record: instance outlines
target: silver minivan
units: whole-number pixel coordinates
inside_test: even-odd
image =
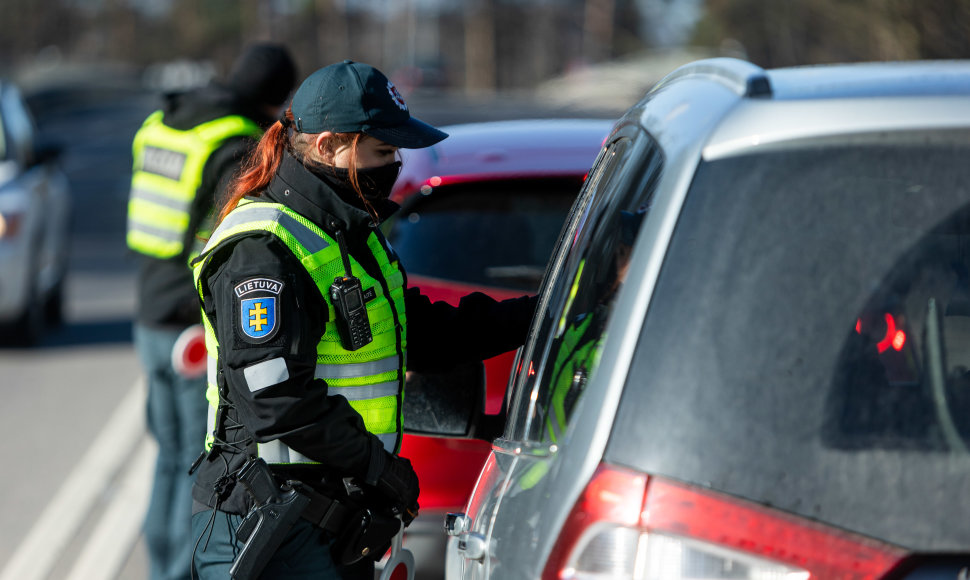
[[[764,70],[744,61],[713,58],[673,71],[619,120],[596,160],[550,259],[529,339],[520,352],[489,457],[463,513],[448,515],[447,579],[917,579],[970,577],[970,228],[970,62],[880,63]],[[469,426],[484,438],[496,418],[478,416]]]

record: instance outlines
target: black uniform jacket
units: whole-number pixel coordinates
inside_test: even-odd
[[[193,243],[188,243],[182,255],[164,261],[136,253],[140,261],[137,279],[137,295],[136,319],[139,323],[156,328],[178,330],[200,322],[198,299],[187,262]],[[264,128],[274,121],[254,105],[240,100],[233,92],[215,84],[197,90],[165,95],[162,107],[164,114],[163,121],[167,126],[180,130],[188,130],[201,124],[229,115],[239,115],[251,119]],[[231,178],[255,143],[251,137],[234,137],[226,140],[211,154],[204,167],[202,181],[190,212],[189,236],[193,242],[198,229],[222,195]]]
[[[233,446],[203,462],[194,488],[197,510],[220,503],[220,510],[244,514],[250,504],[240,485],[218,501],[217,492],[226,488],[232,474],[245,462],[245,452],[255,452],[251,440],[264,442],[276,439],[322,465],[273,469],[282,477],[316,485],[322,478],[335,482],[344,477],[357,477],[361,482],[377,480],[372,454],[383,453],[376,437],[365,430],[362,419],[342,396],[328,396],[326,381],[314,378],[316,348],[329,314],[324,299],[307,272],[280,240],[269,234],[247,235],[213,255],[206,280],[205,311],[213,324],[220,344],[221,364],[234,408],[228,411],[224,436]],[[457,308],[443,302],[433,303],[416,288],[405,288],[408,368],[431,370],[462,362],[481,360],[516,348],[523,343],[537,302],[532,296],[498,302],[480,292],[464,297]],[[371,274],[379,267],[364,241],[373,230],[388,245],[370,217],[354,200],[345,200],[322,179],[287,154],[270,186],[259,199],[285,204],[334,236],[335,226],[345,231],[350,254]],[[238,297],[234,289],[253,280],[280,282],[276,325],[271,334],[255,340],[243,330]],[[254,392],[247,388],[246,368],[252,364],[280,358],[285,361],[286,380]],[[381,212],[398,207],[387,200]]]

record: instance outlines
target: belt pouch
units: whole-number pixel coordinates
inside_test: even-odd
[[[367,509],[361,509],[351,516],[344,531],[338,536],[331,548],[331,553],[334,559],[344,565],[350,565],[366,557],[374,561],[379,561],[390,548],[393,538],[401,529],[401,522],[398,518],[373,512]]]

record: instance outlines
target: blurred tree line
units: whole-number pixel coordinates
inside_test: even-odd
[[[223,73],[242,47],[252,40],[274,40],[290,45],[303,73],[346,57],[374,64],[405,85],[482,90],[529,88],[541,81],[590,64],[612,60],[657,47],[651,34],[667,25],[662,16],[674,9],[690,10],[694,27],[690,43],[743,56],[764,67],[847,61],[970,57],[970,0],[45,0],[1,0],[4,16],[0,21],[0,73],[46,61],[73,63],[112,62],[141,67],[177,60],[208,62]],[[658,21],[645,23],[645,14]]]
[[[728,43],[743,50],[747,58],[764,67],[873,60],[951,59],[970,57],[970,0],[707,0],[705,14],[695,30],[694,41],[700,44],[717,45]]]
[[[345,58],[371,63],[407,83],[484,90],[526,87],[582,63],[603,61],[642,48],[635,0],[45,0],[2,0],[4,16],[0,21],[0,72],[53,60],[74,63],[113,62],[140,67],[177,60],[212,62],[223,73],[247,41],[262,40],[281,41],[290,47],[303,73]]]

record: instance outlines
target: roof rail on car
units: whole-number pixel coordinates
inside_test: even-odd
[[[653,90],[656,90],[675,81],[691,77],[703,77],[720,83],[734,91],[740,96],[768,98],[772,97],[772,89],[765,70],[749,62],[740,59],[727,57],[720,57],[700,60],[679,67],[659,81]]]

